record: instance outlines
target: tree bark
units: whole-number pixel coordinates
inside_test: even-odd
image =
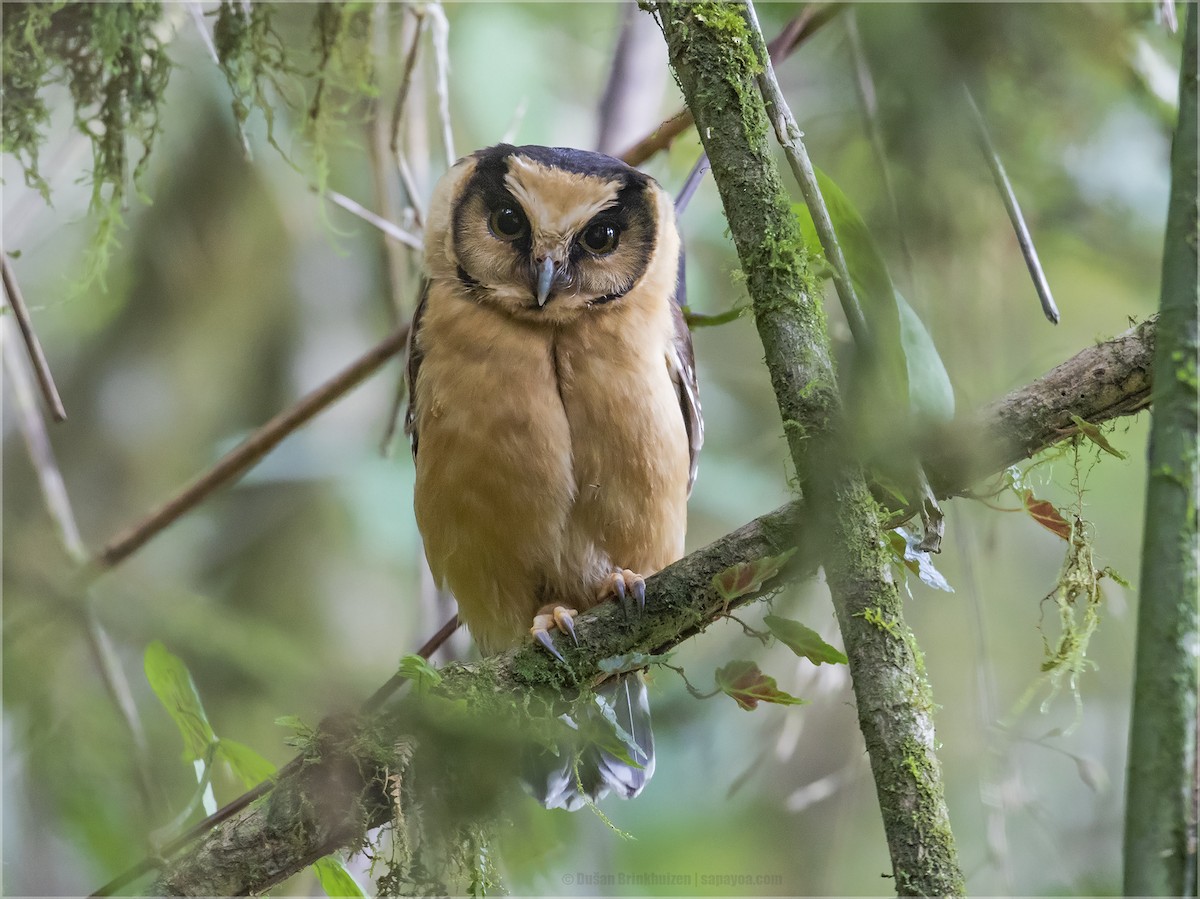
[[[1127,790],[1124,887],[1126,895],[1196,895],[1197,756],[1197,505],[1197,9],[1193,2],[1187,8],[1179,98],[1179,119],[1172,149],[1171,190],[1164,249],[1159,321],[1161,326],[1154,363],[1154,407],[1149,446],[1145,525],[1140,583],[1134,691],[1130,733]]]
[[[879,522],[879,511],[852,451],[842,443],[841,412],[824,313],[816,297],[803,238],[767,143],[771,125],[755,79],[766,63],[763,38],[747,20],[743,5],[662,0],[654,5],[665,35],[672,64],[705,146],[742,266],[795,469],[819,527],[814,530],[850,665],[860,725],[870,758],[893,867],[896,890],[903,895],[959,895],[966,889],[957,859],[935,746],[932,697],[914,635],[904,621],[902,604]]]

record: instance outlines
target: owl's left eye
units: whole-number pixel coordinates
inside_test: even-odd
[[[589,252],[595,255],[605,255],[615,250],[619,240],[619,230],[614,224],[601,222],[590,225],[582,234],[580,240],[581,245]]]

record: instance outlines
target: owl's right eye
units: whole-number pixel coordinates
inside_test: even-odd
[[[526,230],[527,224],[524,216],[519,210],[506,206],[498,208],[492,212],[489,221],[489,227],[494,236],[502,240],[509,241],[517,240]]]

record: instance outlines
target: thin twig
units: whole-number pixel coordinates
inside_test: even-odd
[[[851,331],[858,346],[870,347],[870,335],[860,303],[849,274],[848,266],[835,232],[825,203],[819,189],[813,167],[803,140],[803,136],[787,104],[775,75],[773,65],[768,56],[757,79],[773,127],[814,221],[824,253],[835,274],[834,283]],[[752,3],[745,7],[751,26],[752,36],[762,35]]]
[[[1060,314],[1054,300],[1030,233],[1011,183],[990,136],[989,130],[970,90],[964,82],[962,88],[972,112],[981,149],[1002,197],[1024,258],[1046,317],[1053,324],[1059,324]]]
[[[405,65],[392,110],[389,145],[409,206],[413,209],[417,227],[422,228],[424,219],[420,196],[402,150],[401,129],[420,49],[420,43],[425,26],[425,10],[411,7],[415,20],[405,60]]]
[[[660,125],[656,130],[622,153],[619,158],[630,166],[639,166],[662,150],[667,149],[675,138],[694,125],[694,119],[690,110],[685,108]]]
[[[405,59],[405,64],[392,111],[390,131],[390,149],[394,154],[399,152],[400,144],[400,129],[416,63],[419,56],[420,43],[425,21],[424,12],[418,8],[410,7],[416,19]]]
[[[117,565],[216,490],[231,483],[261,459],[286,437],[362,382],[405,347],[409,328],[405,325],[395,331],[321,386],[267,422],[205,472],[147,516],[112,539],[90,563],[91,574],[98,574]]]
[[[431,41],[434,52],[436,77],[435,81],[444,150],[446,154],[446,167],[451,168],[457,159],[454,146],[449,103],[449,71],[450,67],[449,48],[449,24],[440,1],[428,4],[428,13],[432,20]]]
[[[707,155],[702,153],[689,174],[675,201],[675,211],[677,216],[682,215],[704,176],[711,168]]]
[[[323,193],[327,199],[381,231],[386,235],[411,248],[418,251],[423,250],[423,243],[418,237],[405,231],[395,224],[368,209],[352,199],[334,190],[328,189]]]
[[[35,471],[47,510],[56,528],[60,543],[70,560],[78,566],[86,560],[87,553],[54,451],[34,398],[31,379],[15,353],[0,351],[4,368],[14,393],[18,427],[25,441],[30,459]],[[130,686],[106,632],[95,615],[92,598],[88,591],[83,602],[84,633],[104,686],[129,732],[133,746],[133,761],[144,813],[149,817],[154,815],[154,792],[145,733],[140,721]],[[1,337],[8,337],[9,329],[0,321]]]
[[[214,63],[220,66],[220,59],[212,37],[204,20],[204,14],[200,3],[195,0],[189,0],[185,4],[200,35]]]
[[[40,343],[33,329],[30,316],[7,255],[0,248],[0,269],[5,293],[18,324],[22,342],[37,379],[37,383],[45,404],[55,420],[61,422],[66,421],[67,415]]]

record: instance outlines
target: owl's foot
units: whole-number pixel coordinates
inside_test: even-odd
[[[644,577],[628,569],[621,569],[613,572],[602,582],[599,591],[599,599],[603,601],[615,597],[626,608],[627,598],[631,597],[636,602],[639,613],[644,610],[646,590]]]
[[[577,646],[578,642],[573,621],[574,617],[579,614],[577,610],[556,604],[550,604],[545,606],[535,615],[530,632],[534,639],[544,647],[559,660],[565,663],[565,659],[555,645],[550,633],[550,628],[557,628],[561,633],[569,634]]]

